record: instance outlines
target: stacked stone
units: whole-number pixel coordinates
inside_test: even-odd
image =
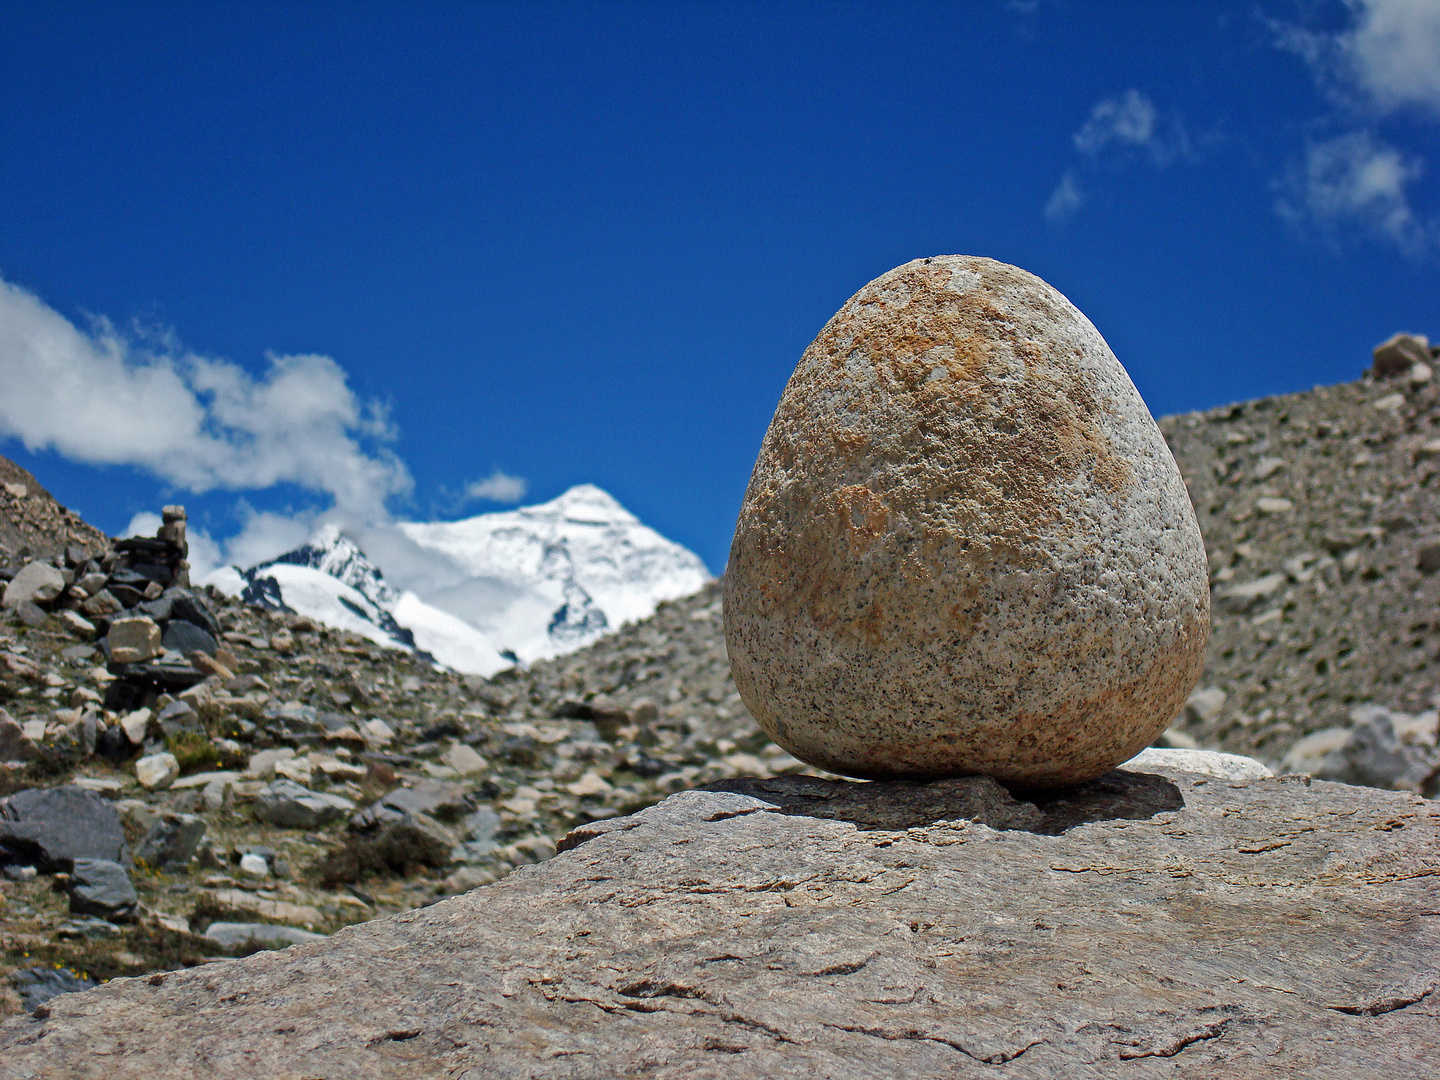
[[[0,580],[7,580],[0,606],[15,613],[27,626],[38,627],[55,617],[77,636],[94,639],[106,657],[108,673],[114,677],[104,697],[105,708],[126,712],[152,703],[159,695],[188,689],[224,666],[215,660],[221,627],[203,597],[190,589],[185,509],[181,506],[165,506],[157,536],[113,539],[110,550],[97,560],[76,544],[67,549],[63,561],[32,560],[19,567],[0,569]],[[117,736],[100,749],[112,757],[126,758],[140,746],[122,745]],[[88,751],[95,748],[94,737],[86,739]]]

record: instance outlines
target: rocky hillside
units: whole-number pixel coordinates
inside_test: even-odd
[[[413,655],[321,626],[303,616],[250,607],[214,592],[197,593],[220,630],[213,655],[192,660],[211,672],[188,689],[150,690],[121,703],[116,687],[132,680],[133,667],[106,662],[97,630],[86,631],[53,601],[0,623],[0,796],[0,857],[0,1014],[31,1006],[78,978],[137,974],[285,944],[383,914],[422,906],[554,855],[556,840],[580,822],[633,811],[677,790],[735,776],[809,772],[757,731],[730,684],[719,627],[718,588],[714,584],[579,652],[486,680],[439,670]],[[84,879],[77,857],[113,864],[108,882]],[[50,795],[80,790],[88,804]]]
[[[1276,761],[1305,733],[1348,724],[1353,707],[1368,702],[1416,715],[1434,709],[1440,676],[1440,406],[1440,390],[1425,364],[1385,378],[1370,373],[1360,381],[1165,418],[1160,423],[1187,483],[1205,540],[1212,578],[1212,634],[1202,686],[1213,691],[1187,710],[1183,729],[1201,743]]]
[[[105,535],[59,504],[28,471],[6,458],[0,456],[0,565],[24,561],[30,558],[63,558],[67,546],[77,546],[85,552],[85,557],[103,552],[106,546]]]

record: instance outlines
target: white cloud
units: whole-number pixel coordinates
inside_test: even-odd
[[[129,523],[120,533],[120,537],[154,537],[163,522],[161,515],[151,512],[139,512],[134,515]]]
[[[528,483],[524,478],[508,475],[496,467],[488,477],[472,482],[465,487],[465,494],[468,500],[485,500],[503,503],[518,503],[525,495],[528,489]]]
[[[1047,201],[1043,211],[1046,221],[1053,225],[1063,224],[1085,203],[1085,196],[1079,185],[1075,170],[1067,170]]]
[[[1157,143],[1155,129],[1158,111],[1148,97],[1137,90],[1131,89],[1123,94],[1105,98],[1093,106],[1089,117],[1081,128],[1073,137],[1074,144],[1081,153],[1093,157],[1108,145],[1115,143],[1132,146],[1149,146]]]
[[[1392,244],[1408,254],[1420,254],[1436,232],[1412,207],[1411,187],[1424,171],[1424,159],[1404,153],[1379,133],[1383,122],[1400,120],[1399,114],[1414,109],[1440,117],[1440,4],[1434,0],[1344,0],[1351,16],[1348,26],[1338,31],[1320,31],[1272,20],[1278,45],[1304,58],[1333,107],[1320,124],[1330,130],[1351,127],[1349,133],[1311,142],[1276,184],[1278,213],[1299,230],[1337,236],[1347,231],[1358,231]]]
[[[1382,107],[1394,108],[1408,104],[1418,104],[1440,112],[1440,4],[1432,0],[1361,0],[1359,25],[1341,40],[1357,80]]]
[[[16,437],[31,451],[51,449],[72,460],[95,464],[126,464],[143,468],[187,491],[260,489],[287,482],[332,496],[338,509],[369,518],[383,517],[386,498],[410,490],[411,480],[403,463],[384,447],[362,446],[394,437],[382,410],[359,401],[348,386],[345,373],[333,359],[316,355],[270,356],[268,372],[259,380],[234,364],[181,351],[165,338],[147,341],[119,334],[105,319],[83,331],[25,289],[0,280],[0,436]]]
[[[1354,18],[1349,28],[1336,32],[1325,32],[1281,22],[1270,23],[1280,46],[1302,56],[1324,88],[1346,108],[1388,113],[1410,105],[1440,113],[1440,5],[1433,0],[1345,0]]]
[[[1193,157],[1191,141],[1183,123],[1177,117],[1165,117],[1145,92],[1132,88],[1122,93],[1103,98],[1092,106],[1088,117],[1071,138],[1079,157],[1079,168],[1067,168],[1046,202],[1043,212],[1048,223],[1055,227],[1069,220],[1088,200],[1095,175],[1106,171],[1114,173],[1138,160],[1147,161],[1156,169],[1163,169],[1179,159]],[[1081,183],[1082,169],[1092,179],[1090,184]]]
[[[1302,162],[1294,163],[1278,185],[1277,211],[1301,231],[1317,230],[1325,234],[1354,226],[1408,250],[1417,250],[1424,241],[1426,231],[1412,210],[1405,187],[1420,176],[1422,165],[1364,130],[1309,144]]]

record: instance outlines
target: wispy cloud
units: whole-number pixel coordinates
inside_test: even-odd
[[[1121,94],[1102,99],[1093,106],[1089,117],[1073,137],[1073,143],[1080,153],[1094,160],[1106,151],[1121,149],[1142,150],[1158,165],[1165,165],[1188,151],[1189,141],[1182,124],[1178,120],[1164,121],[1150,97],[1133,88]]]
[[[1300,56],[1309,66],[1332,111],[1317,122],[1318,129],[1343,132],[1327,138],[1314,138],[1290,161],[1282,177],[1275,182],[1277,212],[1303,235],[1322,235],[1334,240],[1350,234],[1367,235],[1415,256],[1433,242],[1437,232],[1414,207],[1411,191],[1426,167],[1421,157],[1404,153],[1380,133],[1388,121],[1397,122],[1406,114],[1440,120],[1440,5],[1433,0],[1346,0],[1350,24],[1341,30],[1318,31],[1301,25],[1270,21],[1277,45]]]
[[[1406,188],[1421,175],[1423,165],[1418,159],[1407,159],[1397,148],[1387,145],[1365,130],[1309,144],[1301,161],[1294,162],[1277,185],[1277,212],[1303,233],[1318,232],[1334,237],[1340,230],[1359,229],[1411,253],[1422,249],[1428,232],[1411,207]]]
[[[1085,121],[1071,138],[1079,160],[1077,165],[1067,168],[1046,202],[1042,213],[1053,227],[1065,223],[1087,202],[1100,172],[1115,173],[1137,161],[1143,161],[1156,168],[1165,168],[1178,159],[1194,157],[1191,140],[1182,121],[1162,113],[1148,95],[1133,87],[1122,93],[1106,97],[1095,103]]]
[[[467,501],[484,500],[502,503],[518,503],[525,495],[528,489],[527,481],[523,478],[507,474],[496,467],[489,476],[469,483],[464,490]]]
[[[1044,208],[1045,219],[1052,225],[1062,224],[1074,215],[1085,202],[1085,196],[1081,189],[1074,169],[1068,169],[1048,199]]]
[[[384,518],[386,499],[410,490],[411,478],[403,463],[383,445],[396,435],[381,406],[358,400],[336,361],[321,355],[271,355],[265,375],[257,378],[235,364],[183,351],[164,335],[124,334],[102,318],[83,330],[22,287],[0,280],[0,437],[16,437],[31,451],[52,450],[78,463],[135,465],[187,491],[257,490],[288,482],[332,497],[340,512],[369,520]]]

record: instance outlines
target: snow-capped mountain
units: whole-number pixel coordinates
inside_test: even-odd
[[[421,599],[483,630],[500,648],[512,651],[523,662],[570,651],[625,623],[649,616],[660,601],[695,593],[710,577],[699,557],[641,523],[607,492],[585,483],[546,503],[452,522],[404,523],[397,527],[419,550],[441,557],[458,571],[457,579],[414,586]]]
[[[650,615],[660,601],[694,593],[709,579],[700,558],[641,523],[606,492],[589,484],[576,486],[547,503],[450,522],[406,523],[361,531],[361,541],[393,571],[396,589],[351,538],[334,525],[319,530],[304,546],[246,570],[228,566],[208,576],[204,582],[255,603],[297,611],[333,627],[354,631],[385,646],[416,649],[457,670],[488,675],[514,662],[524,663],[578,649],[623,623]]]

